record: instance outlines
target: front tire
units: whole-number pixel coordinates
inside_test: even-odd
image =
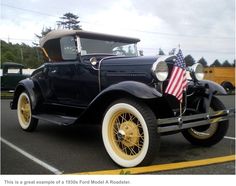
[[[19,123],[22,130],[27,131],[31,131],[35,130],[37,126],[38,120],[32,117],[31,101],[27,93],[26,92],[22,92],[19,97],[18,99],[17,108],[17,114]]]
[[[150,108],[144,104],[134,100],[129,100],[124,99],[114,102],[108,109],[104,117],[102,125],[102,132],[103,142],[107,152],[114,162],[123,167],[131,167],[139,165],[146,165],[150,163],[153,159],[157,150],[158,150],[160,141],[159,136],[157,132],[156,118]]]
[[[182,131],[183,136],[188,140],[191,144],[201,146],[211,146],[216,144],[224,137],[226,133],[228,128],[229,122],[227,119],[226,121],[222,121],[217,123],[210,124],[205,126],[196,127],[184,130],[185,131]],[[224,105],[218,98],[214,97],[213,96],[211,102],[210,106],[210,110],[216,111],[219,110],[225,110],[225,106]]]

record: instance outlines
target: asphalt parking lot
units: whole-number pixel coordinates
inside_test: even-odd
[[[81,173],[92,174],[98,171],[115,170],[122,169],[114,163],[107,154],[103,146],[100,126],[76,126],[64,127],[44,122],[40,122],[36,131],[31,133],[22,131],[18,125],[16,111],[10,110],[9,105],[10,100],[1,100],[1,174],[77,174]],[[179,169],[173,168],[179,163],[193,162],[196,160],[206,160],[220,157],[224,160],[225,158],[235,154],[235,118],[230,118],[230,126],[227,134],[223,140],[215,146],[208,148],[197,147],[193,146],[179,134],[168,136],[163,136],[159,153],[153,162],[151,167],[170,165],[174,167],[169,169],[153,169],[153,171],[146,172],[147,167],[143,168],[142,174],[235,174],[235,161],[224,161],[206,165],[199,165],[188,168],[184,168]],[[235,107],[235,97],[231,95],[229,96],[220,96],[219,98],[223,101],[227,108]]]

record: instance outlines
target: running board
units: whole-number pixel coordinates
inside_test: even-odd
[[[79,118],[75,117],[72,117],[60,115],[44,114],[36,114],[38,115],[33,115],[32,117],[37,119],[47,121],[55,124],[67,126],[75,123],[75,121]]]

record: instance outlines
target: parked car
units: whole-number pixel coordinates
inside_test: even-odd
[[[224,88],[213,82],[203,80],[203,68],[198,64],[189,69],[192,79],[188,80],[187,91],[184,95],[181,109],[179,100],[175,97],[165,93],[176,58],[176,56],[154,56],[150,57],[138,56],[137,44],[140,40],[135,38],[125,37],[75,30],[60,30],[50,32],[41,40],[40,44],[47,60],[44,64],[34,71],[29,79],[22,80],[17,86],[11,106],[12,109],[16,109],[20,126],[24,131],[35,131],[39,119],[65,126],[76,124],[101,124],[103,141],[106,151],[114,162],[123,167],[130,167],[150,164],[159,147],[161,136],[181,132],[186,139],[195,145],[206,146],[211,146],[219,142],[224,136],[228,128],[228,119],[232,110],[226,110],[224,104],[214,95],[218,94],[226,94]]]
[[[1,83],[1,90],[14,90],[19,81],[26,78],[30,76],[30,75],[23,74],[23,71],[24,65],[18,63],[10,62],[6,62],[2,64],[2,68]]]

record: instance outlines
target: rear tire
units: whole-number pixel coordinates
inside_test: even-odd
[[[102,134],[104,145],[108,154],[112,158],[114,162],[123,167],[133,167],[139,165],[146,165],[150,163],[153,159],[159,147],[160,142],[159,137],[157,130],[156,117],[148,106],[140,102],[133,100],[121,99],[111,104],[111,105],[107,110],[102,123]]]
[[[188,140],[191,144],[201,146],[211,146],[217,144],[225,135],[227,131],[229,123],[228,119],[227,121],[223,121],[218,123],[214,123],[209,125],[197,127],[192,128],[182,131],[183,136]],[[225,107],[221,101],[218,98],[214,97],[213,96],[210,106],[213,111],[222,110],[226,109],[225,108]]]
[[[32,116],[32,112],[31,101],[29,96],[26,92],[22,92],[19,97],[18,99],[17,108],[17,114],[19,123],[22,130],[27,131],[34,131],[36,128],[38,123],[38,119],[33,118]]]

